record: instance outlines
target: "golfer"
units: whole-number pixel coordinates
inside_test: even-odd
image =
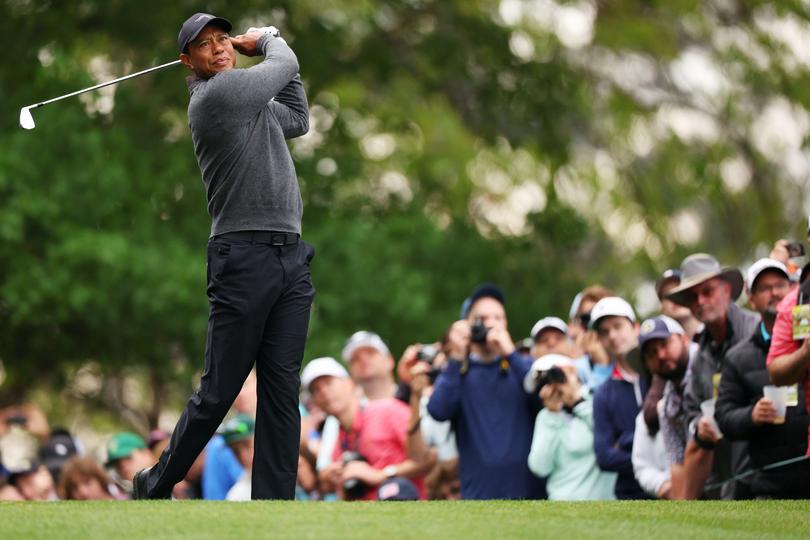
[[[296,57],[274,27],[250,30],[244,35],[230,38],[231,22],[209,14],[197,13],[184,22],[178,38],[181,62],[194,73],[188,80],[190,95],[188,114],[196,158],[202,173],[212,225],[207,254],[207,294],[210,304],[204,370],[199,389],[191,396],[157,465],[138,472],[133,480],[134,498],[167,498],[219,426],[255,363],[258,400],[252,480],[252,499],[293,499],[296,482],[300,425],[298,405],[299,375],[314,293],[309,266],[315,251],[300,239],[303,207],[294,165],[285,140],[308,132],[308,108]],[[237,52],[247,56],[265,55],[264,61],[248,69],[235,69]]]

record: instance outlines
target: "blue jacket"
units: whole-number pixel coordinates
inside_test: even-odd
[[[626,380],[618,368],[614,368],[611,378],[597,388],[594,397],[594,448],[598,465],[602,470],[618,473],[615,490],[616,498],[621,499],[644,499],[649,498],[638,483],[635,477],[632,462],[632,451],[636,417],[640,411],[647,388],[645,381],[641,379],[635,383]]]
[[[206,456],[202,478],[202,486],[203,498],[207,500],[224,500],[229,489],[234,485],[244,472],[244,469],[235,456],[233,452],[225,443],[221,435],[215,435],[208,444],[206,450]]]
[[[460,362],[452,362],[438,377],[427,408],[430,415],[438,421],[450,420],[455,433],[458,449],[462,499],[524,499],[545,497],[544,483],[530,472],[527,462],[532,439],[534,418],[539,408],[539,398],[526,394],[523,388],[523,379],[531,365],[531,359],[514,352],[509,358],[509,369],[505,373],[498,361],[490,363],[470,362],[468,372],[462,376]]]

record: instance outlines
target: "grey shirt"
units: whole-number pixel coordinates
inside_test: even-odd
[[[733,303],[729,307],[727,318],[728,327],[724,342],[719,344],[714,343],[708,330],[704,330],[699,339],[699,350],[697,356],[692,363],[684,396],[684,402],[690,424],[697,422],[701,414],[700,405],[702,401],[715,398],[727,352],[735,345],[749,338],[761,320],[758,314],[743,309]],[[747,467],[748,461],[747,442],[731,442],[723,438],[716,444],[712,473],[706,484],[727,480]],[[746,493],[748,480],[744,480],[724,484],[719,492],[707,492],[703,495],[712,498],[718,495],[724,499],[738,498]]]
[[[189,81],[190,100],[188,114],[195,152],[207,193],[208,211],[212,219],[211,236],[233,231],[256,230],[300,233],[303,206],[293,161],[285,140],[302,135],[308,131],[308,108],[295,54],[283,40],[265,34],[257,43],[257,49],[264,51],[265,60],[252,68],[226,70],[208,79],[194,78]]]

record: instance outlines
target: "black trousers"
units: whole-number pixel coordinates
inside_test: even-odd
[[[252,482],[252,499],[293,499],[296,483],[300,430],[298,399],[301,365],[314,293],[309,266],[314,254],[313,248],[304,242],[281,246],[237,240],[219,240],[213,237],[208,244],[207,293],[210,304],[204,371],[199,387],[188,401],[165,450],[147,478],[147,497],[164,498],[169,496],[174,485],[182,479],[221,423],[241,389],[252,367],[256,364],[258,402]]]

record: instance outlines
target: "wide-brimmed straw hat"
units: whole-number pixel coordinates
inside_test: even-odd
[[[731,284],[731,300],[736,301],[739,297],[743,288],[743,276],[739,269],[731,267],[722,268],[717,259],[708,254],[698,253],[686,257],[681,264],[681,278],[680,285],[665,296],[677,304],[689,307],[691,296],[688,291],[698,285],[714,278],[720,278]]]

